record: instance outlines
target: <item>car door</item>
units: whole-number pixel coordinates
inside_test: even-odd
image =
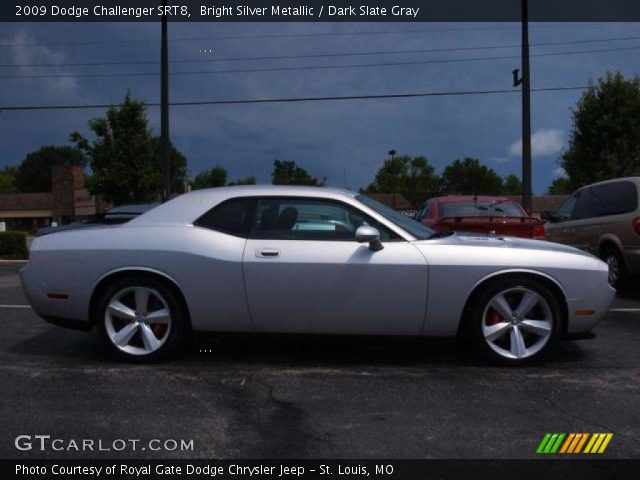
[[[282,197],[258,199],[253,225],[243,256],[243,268],[249,309],[254,326],[258,331],[275,332],[372,334],[420,334],[424,320],[428,285],[428,270],[425,258],[415,247],[353,207],[333,200]],[[384,249],[374,252],[367,245],[355,242],[355,230],[365,223],[380,229]]]
[[[571,245],[573,245],[575,229],[572,219],[573,212],[577,201],[581,192],[576,192],[569,196],[554,214],[551,220],[546,223],[544,227],[548,242],[549,241]]]

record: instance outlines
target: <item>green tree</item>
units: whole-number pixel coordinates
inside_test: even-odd
[[[567,195],[572,193],[574,189],[571,182],[568,178],[564,177],[561,177],[554,179],[548,188],[548,195]]]
[[[597,181],[640,173],[640,75],[627,80],[620,72],[612,73],[608,71],[604,78],[600,78],[597,85],[591,83],[588,89],[582,96],[572,111],[573,124],[570,133],[568,149],[563,152],[560,164],[565,170],[572,189]]]
[[[214,187],[220,187],[226,185],[227,176],[227,172],[222,166],[217,166],[207,170],[206,170],[198,174],[191,183],[191,188],[195,190]]]
[[[411,194],[433,192],[438,188],[439,181],[434,168],[425,157],[421,156],[413,157],[405,155],[395,157],[386,159],[375,175],[374,182],[369,185],[365,191],[369,193],[399,193],[413,195]]]
[[[304,169],[296,165],[295,161],[282,161],[275,159],[273,166],[274,166],[272,174],[272,184],[277,185],[299,185],[322,186],[325,184],[325,179],[321,180],[312,176]]]
[[[507,195],[514,196],[522,194],[523,187],[522,183],[520,179],[517,175],[511,174],[504,178],[503,183],[501,195]]]
[[[161,176],[161,169],[159,157],[160,141],[157,137],[153,137],[149,128],[144,102],[134,100],[128,91],[123,102],[120,106],[113,106],[108,109],[105,116],[89,120],[88,125],[96,140],[90,141],[78,132],[71,133],[71,139],[88,157],[94,175],[90,185],[92,194],[101,194],[107,199],[117,204],[150,202],[159,199]],[[171,145],[170,154],[170,176],[172,185],[178,192],[182,191],[186,172],[186,158]]]
[[[442,188],[443,192],[450,194],[470,195],[475,194],[496,195],[503,191],[503,180],[494,170],[484,165],[481,165],[478,159],[466,157],[462,160],[458,159],[444,169],[442,176]]]
[[[241,178],[234,181],[228,183],[227,185],[231,186],[238,185],[255,185],[256,183],[256,177],[254,176],[246,176],[248,177]]]
[[[15,187],[17,191],[26,193],[43,192],[51,192],[52,168],[59,165],[73,165],[85,167],[86,163],[86,159],[82,152],[76,148],[68,146],[45,146],[36,151],[29,153],[15,171]]]
[[[4,169],[0,170],[0,193],[13,193],[16,191],[15,182],[15,178],[17,167],[15,166],[6,166]]]

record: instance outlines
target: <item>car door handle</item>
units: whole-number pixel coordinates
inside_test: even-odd
[[[257,251],[256,252],[256,256],[261,257],[265,257],[269,258],[274,257],[278,257],[280,254],[280,250],[275,248],[264,248]]]

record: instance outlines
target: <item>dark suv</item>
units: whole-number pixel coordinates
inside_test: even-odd
[[[548,240],[571,245],[588,251],[599,257],[609,264],[609,281],[616,288],[622,285],[627,276],[640,273],[640,209],[639,204],[640,176],[623,178],[601,182],[586,186],[573,193],[553,215],[543,215],[549,221],[544,225]]]

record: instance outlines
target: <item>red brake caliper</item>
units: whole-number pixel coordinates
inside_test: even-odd
[[[165,333],[167,329],[167,324],[156,324],[152,325],[152,330],[155,335],[160,340]]]
[[[496,310],[492,309],[490,309],[489,313],[488,311],[487,322],[486,320],[487,325],[494,325],[499,323],[502,321],[502,317],[500,315]]]

